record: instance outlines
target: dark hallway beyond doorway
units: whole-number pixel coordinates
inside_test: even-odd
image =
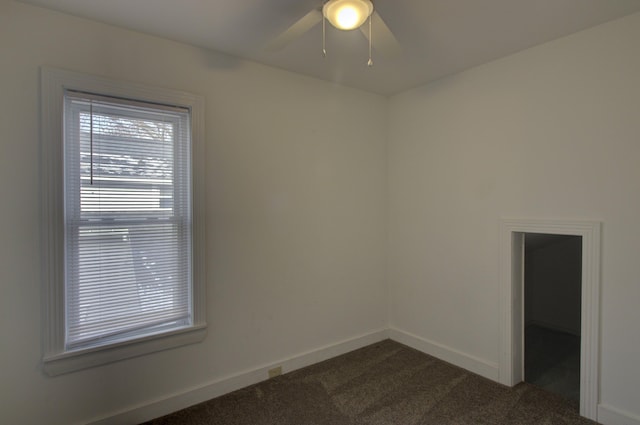
[[[541,388],[564,397],[572,402],[577,410],[579,404],[580,390],[580,337],[575,335],[550,329],[535,325],[528,325],[525,330],[525,373],[526,381]]]
[[[543,389],[561,396],[573,402],[578,410],[580,399],[581,324],[582,250],[582,239],[578,236],[539,234],[526,234],[525,238],[524,307],[525,311],[524,324],[524,380]]]

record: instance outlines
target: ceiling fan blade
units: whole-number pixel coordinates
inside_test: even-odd
[[[270,51],[275,51],[280,50],[297,38],[308,31],[322,20],[323,18],[322,12],[318,9],[314,9],[304,16],[282,33],[273,39],[266,45],[266,49]]]
[[[372,22],[372,46],[385,57],[392,57],[400,55],[403,49],[389,28],[377,12],[375,10],[371,16]],[[369,38],[369,27],[366,23],[359,28],[368,40]]]

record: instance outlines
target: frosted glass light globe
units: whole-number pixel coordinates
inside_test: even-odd
[[[342,30],[352,30],[360,27],[372,13],[374,8],[370,0],[329,0],[323,7],[323,16],[335,27]]]

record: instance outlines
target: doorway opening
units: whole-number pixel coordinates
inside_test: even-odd
[[[578,236],[532,233],[524,233],[524,244],[524,337],[524,381],[561,396],[570,401],[578,407],[580,399],[580,355],[582,270],[582,237]]]
[[[600,245],[601,223],[593,221],[580,221],[513,219],[502,219],[500,229],[500,277],[500,340],[499,381],[507,386],[514,386],[525,380],[525,284],[525,234],[542,234],[572,236],[578,236],[581,240],[581,252],[580,357],[579,414],[596,421],[599,399],[600,269]]]

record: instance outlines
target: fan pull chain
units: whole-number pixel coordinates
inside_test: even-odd
[[[322,23],[322,29],[323,33],[322,38],[322,50],[323,56],[325,59],[327,55],[326,48],[326,20],[323,16]]]
[[[368,68],[373,66],[372,53],[372,13],[369,17],[369,38],[368,36],[369,42],[369,59],[367,63]]]

